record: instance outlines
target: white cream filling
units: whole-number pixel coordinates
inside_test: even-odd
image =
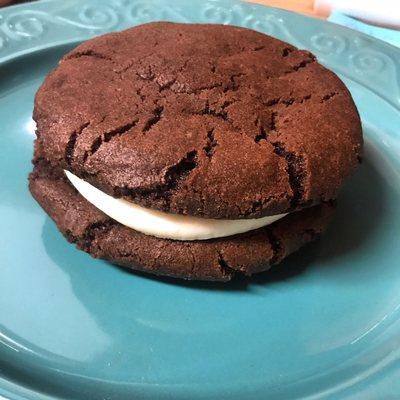
[[[66,175],[72,184],[82,196],[100,210],[111,218],[122,224],[139,232],[161,238],[187,241],[212,239],[213,238],[224,237],[246,232],[268,225],[288,214],[282,214],[254,219],[239,219],[235,220],[219,219],[212,219],[168,213],[143,207],[123,199],[114,198],[98,189],[87,182],[79,178],[70,172],[65,170]]]

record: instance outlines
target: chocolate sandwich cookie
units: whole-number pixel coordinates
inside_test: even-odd
[[[142,25],[122,32],[104,35],[84,43],[65,56],[39,89],[35,99],[34,118],[37,124],[33,172],[30,177],[30,191],[68,239],[90,254],[135,269],[190,279],[228,280],[237,272],[252,274],[266,269],[323,232],[332,212],[331,201],[335,199],[344,180],[354,169],[360,160],[362,144],[360,119],[348,90],[336,75],[319,64],[312,54],[255,31],[231,26],[183,24],[159,22]]]

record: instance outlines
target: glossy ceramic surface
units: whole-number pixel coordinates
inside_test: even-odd
[[[204,0],[188,1],[56,1],[29,4],[0,11],[0,396],[11,399],[231,399],[400,399],[400,141],[399,50],[344,28],[286,12],[236,2]],[[334,221],[326,236],[290,258],[275,272],[225,285],[186,283],[128,273],[105,262],[92,259],[66,242],[51,221],[29,195],[27,184],[34,135],[31,117],[33,96],[45,76],[61,56],[79,41],[93,35],[155,19],[204,22],[208,21],[250,26],[312,51],[329,67],[340,73],[353,94],[363,120],[366,146],[364,163],[342,192]]]

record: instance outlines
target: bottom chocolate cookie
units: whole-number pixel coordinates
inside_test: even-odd
[[[67,239],[94,257],[105,259],[122,266],[135,270],[148,272],[154,274],[196,280],[228,281],[238,274],[249,275],[267,270],[304,245],[318,237],[326,229],[334,208],[329,202],[293,213],[266,227],[242,234],[218,239],[199,241],[177,241],[157,238],[143,234],[126,227],[111,219],[85,200],[67,181],[62,171],[53,171],[39,162],[30,176],[30,190],[33,196],[53,220]]]

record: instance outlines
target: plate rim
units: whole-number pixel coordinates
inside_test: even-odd
[[[324,20],[287,10],[239,0],[192,0],[189,6],[182,0],[174,0],[173,5],[163,0],[69,0],[68,5],[62,0],[39,0],[32,3],[17,4],[0,9],[0,65],[31,53],[53,47],[86,40],[103,33],[119,30],[145,22],[147,16],[139,13],[149,11],[151,20],[161,19],[168,20],[180,19],[184,22],[191,22],[185,13],[185,8],[191,7],[202,8],[207,19],[199,22],[223,23],[243,26],[262,31],[265,23],[274,23],[281,25],[297,47],[310,48],[322,64],[335,65],[336,72],[366,87],[400,111],[400,49],[388,43],[359,31]],[[297,43],[295,36],[288,27],[293,19],[303,21],[321,34],[312,37],[308,43],[303,39]],[[151,14],[156,8],[156,4],[163,4],[168,13],[157,13],[153,19]],[[373,79],[377,73],[390,77],[386,80]],[[235,24],[235,13],[237,9],[243,21]],[[125,16],[134,9],[138,15],[131,18]],[[340,63],[340,59],[350,59],[350,64]],[[393,95],[388,95],[387,90],[394,90]],[[250,16],[244,18],[243,10]],[[382,82],[386,83],[386,89],[382,88]],[[62,37],[59,36],[60,28],[62,28]],[[107,16],[112,19],[107,22]]]

